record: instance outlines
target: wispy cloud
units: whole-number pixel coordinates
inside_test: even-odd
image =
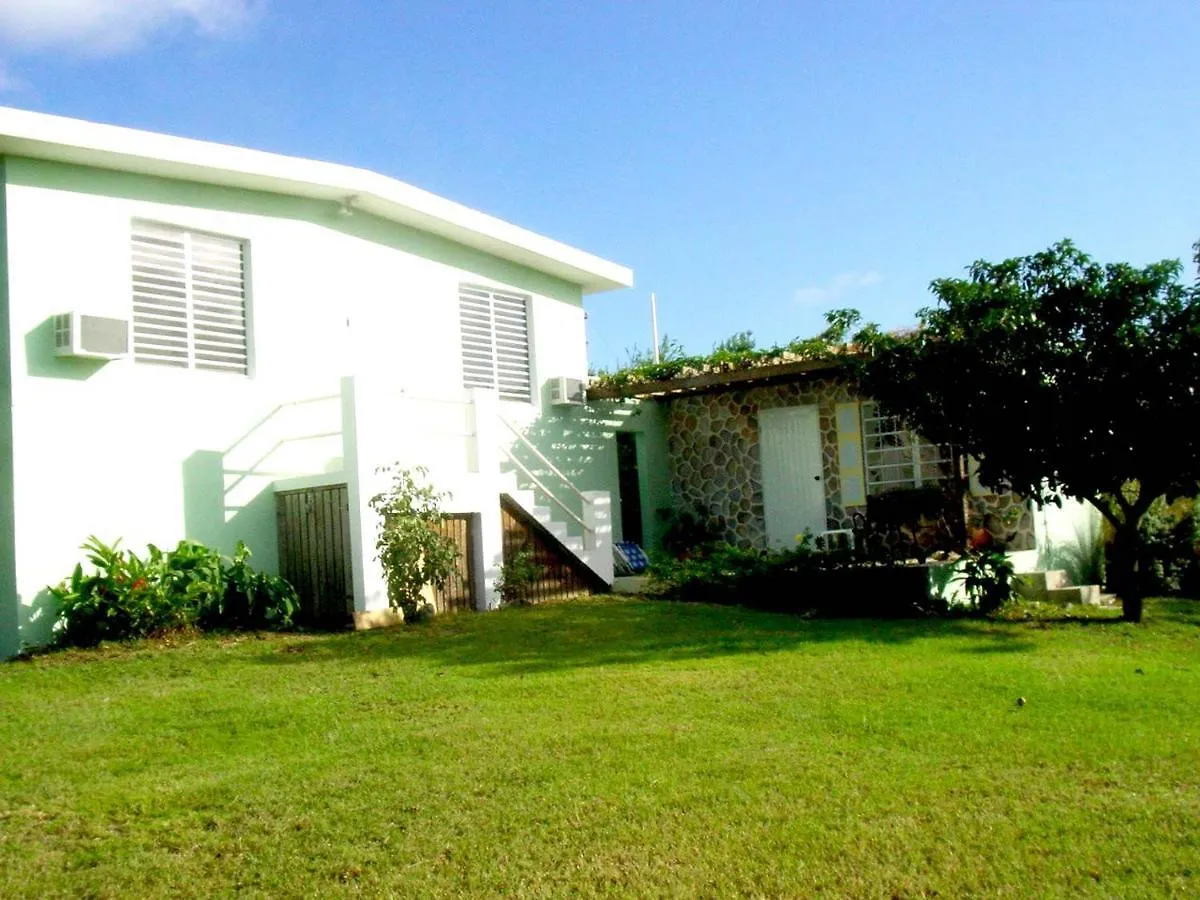
[[[223,36],[235,34],[247,26],[262,9],[266,0],[0,0],[0,44],[26,51],[51,49],[95,56],[112,55],[135,48],[163,29],[182,26],[205,36]]]
[[[822,284],[805,286],[795,290],[794,299],[798,304],[807,305],[831,304],[854,292],[879,284],[884,280],[882,275],[875,271],[863,271],[838,274]]]

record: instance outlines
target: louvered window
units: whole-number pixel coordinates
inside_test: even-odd
[[[527,401],[532,398],[527,296],[472,286],[462,285],[460,289],[460,318],[464,387],[496,389],[502,398]]]
[[[140,363],[248,374],[245,273],[245,246],[244,241],[151,223],[134,222],[132,234],[133,338],[134,359]]]

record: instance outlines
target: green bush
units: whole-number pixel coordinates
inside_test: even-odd
[[[530,603],[529,586],[545,576],[545,567],[536,562],[532,551],[527,548],[516,552],[511,559],[503,564],[499,578],[496,584],[496,589],[499,594],[503,605],[524,605]]]
[[[86,574],[81,562],[69,578],[49,590],[60,606],[55,627],[56,642],[62,645],[91,646],[101,641],[143,637],[193,626],[206,629],[290,628],[298,606],[295,590],[280,577],[254,571],[247,562],[251,552],[240,541],[232,559],[200,544],[182,540],[173,551],[164,551],[150,544],[144,557],[119,547],[119,541],[108,546],[93,535],[82,547],[95,571]]]
[[[390,606],[403,612],[405,621],[416,621],[429,613],[429,603],[420,593],[428,584],[441,589],[455,571],[459,552],[454,540],[442,532],[440,527],[444,517],[440,504],[450,495],[423,483],[429,473],[421,466],[411,470],[388,465],[377,470],[393,476],[389,488],[371,498],[368,505],[381,517],[382,525],[376,543],[377,558],[383,567],[387,582]]]
[[[656,559],[650,567],[651,591],[661,596],[682,601],[732,604],[745,602],[747,597],[769,594],[778,590],[780,580],[788,573],[809,562],[813,555],[806,540],[790,550],[766,550],[742,547],[721,542],[695,546],[689,555],[679,558],[667,556]]]
[[[1144,563],[1139,569],[1140,589],[1144,595],[1186,593],[1194,593],[1197,585],[1198,547],[1195,503],[1192,498],[1182,498],[1171,504],[1159,497],[1144,515],[1139,525]]]
[[[1015,593],[1012,582],[1014,571],[1013,562],[1003,553],[992,549],[969,552],[962,560],[962,575],[965,591],[973,610],[986,615],[993,614],[1014,597]]]

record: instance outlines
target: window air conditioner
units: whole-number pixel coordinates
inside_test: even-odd
[[[130,340],[130,329],[129,320],[70,312],[54,316],[55,356],[105,360],[124,358],[129,354]]]
[[[551,381],[551,404],[555,406],[583,406],[586,401],[585,383],[582,379],[559,376]]]

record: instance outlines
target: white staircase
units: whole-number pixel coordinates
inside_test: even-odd
[[[508,444],[500,447],[513,469],[500,475],[500,492],[533,519],[566,550],[607,586],[612,587],[614,576],[610,494],[606,491],[581,491],[514,426],[501,416],[502,421],[525,449],[539,464],[539,472],[534,472]]]
[[[1066,570],[1049,570],[1014,574],[1013,582],[1016,592],[1024,599],[1033,602],[1052,603],[1060,605],[1080,604],[1095,605],[1107,605],[1111,598],[1102,594],[1099,585],[1072,585]]]

